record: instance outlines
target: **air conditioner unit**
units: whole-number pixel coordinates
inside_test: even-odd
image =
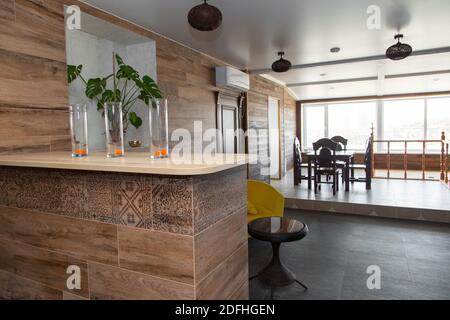
[[[223,67],[216,67],[216,86],[221,88],[225,88],[237,91],[244,92],[249,91],[250,87],[250,78],[248,74],[234,68],[227,66]]]

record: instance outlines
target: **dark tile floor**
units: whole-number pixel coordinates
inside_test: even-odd
[[[284,262],[310,290],[305,291],[297,284],[275,290],[274,299],[300,300],[307,299],[438,299],[450,299],[450,225],[423,222],[394,220],[370,217],[304,212],[296,210],[287,210],[286,215],[307,223],[310,233],[302,241],[283,244],[281,250],[281,257]],[[254,275],[271,260],[271,247],[269,243],[250,239],[249,250],[250,274]],[[368,290],[366,283],[369,276],[366,272],[367,266],[376,265],[381,268],[381,290]],[[270,299],[270,290],[256,279],[250,283],[250,298],[255,300]]]

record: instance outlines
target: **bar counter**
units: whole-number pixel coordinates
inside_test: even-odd
[[[248,258],[246,216],[247,191],[246,186],[248,157],[242,154],[212,165],[207,163],[184,165],[173,164],[170,159],[150,160],[147,153],[127,153],[123,159],[108,159],[102,154],[94,154],[86,158],[74,159],[67,153],[51,153],[8,155],[0,156],[0,299],[248,299]]]

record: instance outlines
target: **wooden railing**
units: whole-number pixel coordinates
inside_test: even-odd
[[[441,144],[440,160],[440,180],[444,182],[448,184],[449,159],[448,152],[450,142],[446,142],[445,132],[442,132],[441,140],[375,140],[373,128],[372,129],[371,139],[373,140],[372,147],[372,174],[373,178],[401,179],[402,180],[439,180],[439,179],[430,179],[426,177],[426,167],[427,145],[431,143],[437,143]],[[412,144],[422,144],[421,161],[422,178],[420,179],[408,177],[408,146]],[[396,144],[400,143],[404,145],[403,156],[403,172],[404,170],[403,178],[395,178],[391,176],[391,166],[392,144]],[[387,152],[386,156],[387,164],[387,177],[375,177],[375,152],[376,148],[374,147],[376,143],[383,144],[387,144]]]
[[[450,187],[449,178],[449,150],[450,140],[447,140],[445,143],[445,149],[444,168],[444,179],[441,178],[448,187]]]

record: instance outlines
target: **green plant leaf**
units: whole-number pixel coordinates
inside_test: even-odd
[[[117,63],[119,66],[124,65],[124,62],[122,58],[117,54],[115,54],[115,58]]]
[[[129,119],[131,124],[137,129],[142,126],[143,121],[142,120],[135,112],[130,112],[129,115]]]
[[[67,66],[67,70],[68,82],[69,84],[76,80],[80,75],[82,71],[83,67],[82,65],[74,66],[76,65],[69,65]]]
[[[143,81],[138,84],[137,84],[140,88],[141,90],[139,98],[143,101],[144,101],[148,106],[151,99],[160,98],[162,97],[161,93],[158,87],[153,79],[148,76],[144,76],[142,80]]]
[[[86,90],[85,92],[87,97],[91,99],[92,99],[103,93],[106,88],[106,79],[96,78],[94,79],[89,79],[86,86]]]
[[[138,72],[133,68],[131,66],[125,65],[124,64],[119,66],[119,70],[117,71],[116,76],[119,79],[124,79],[136,81],[139,81],[140,76]]]
[[[100,110],[104,108],[104,104],[108,102],[119,102],[121,99],[121,94],[120,90],[116,90],[116,95],[113,94],[115,93],[111,90],[107,89],[102,94],[102,95],[97,104],[97,110]]]

